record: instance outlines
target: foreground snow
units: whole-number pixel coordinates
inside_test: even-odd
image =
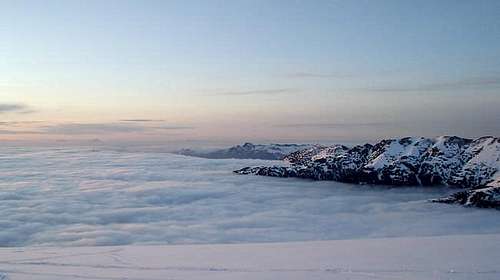
[[[225,245],[187,245],[92,247],[41,248],[31,247],[0,249],[0,279],[38,279],[42,280],[75,279],[186,279],[327,279],[471,279],[500,279],[500,235],[471,235],[436,237],[348,240],[283,243]]]

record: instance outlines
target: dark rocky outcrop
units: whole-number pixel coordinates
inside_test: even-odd
[[[497,181],[496,185],[492,185],[488,187],[476,189],[466,190],[455,193],[448,197],[430,200],[433,202],[444,203],[452,203],[461,204],[467,206],[473,206],[483,208],[495,208],[500,209],[500,185]]]
[[[412,137],[383,140],[373,145],[368,144],[355,146],[350,148],[342,145],[326,146],[314,146],[294,152],[283,158],[291,165],[287,166],[275,166],[249,167],[234,171],[238,174],[251,174],[278,177],[294,177],[318,180],[333,180],[343,182],[369,184],[402,185],[447,185],[460,187],[466,190],[448,198],[433,200],[437,202],[458,203],[467,205],[483,207],[497,207],[500,200],[500,173],[499,169],[500,155],[500,138],[494,137],[484,137],[473,140],[452,136],[444,136],[433,139],[420,137]]]

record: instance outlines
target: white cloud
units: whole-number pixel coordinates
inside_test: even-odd
[[[339,183],[233,175],[231,171],[240,167],[266,163],[258,160],[214,160],[191,158],[162,153],[118,152],[110,150],[97,151],[78,149],[28,149],[0,148],[0,246],[45,245],[112,245],[138,243],[225,243],[332,239],[396,236],[416,236],[470,233],[500,233],[500,222],[497,211],[471,209],[455,206],[427,203],[426,199],[442,196],[448,190],[428,188],[392,188],[348,185]]]
[[[294,93],[298,91],[297,89],[289,88],[279,88],[275,89],[269,89],[247,90],[243,90],[229,91],[219,92],[215,94],[217,95],[230,96],[244,96],[265,95],[287,94]]]
[[[0,103],[0,114],[5,113],[11,113],[9,112],[16,113],[25,114],[34,112],[34,110],[28,106],[24,104],[16,103]]]

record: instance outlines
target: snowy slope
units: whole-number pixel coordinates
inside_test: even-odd
[[[324,241],[286,243],[220,245],[138,246],[94,247],[37,247],[5,248],[0,250],[0,279],[22,280],[33,279],[46,280],[79,279],[140,279],[144,280],[163,279],[205,280],[218,279],[270,279],[349,279],[353,280],[372,279],[403,279],[407,280],[428,279],[464,279],[487,280],[500,279],[500,235],[461,235],[456,236]]]
[[[177,154],[214,159],[223,159],[227,158],[242,159],[255,159],[276,160],[280,160],[290,153],[310,147],[312,145],[304,144],[261,144],[244,143],[244,144],[235,146],[225,149],[221,149],[213,151],[203,152],[205,151],[197,151],[189,149],[184,149],[177,152]]]

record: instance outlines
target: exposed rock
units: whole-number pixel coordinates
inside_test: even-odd
[[[319,145],[314,145],[312,146],[304,149],[300,149],[285,156],[284,159],[287,162],[295,164],[305,163],[306,162],[312,160],[312,157],[330,148],[332,148],[331,147]]]
[[[350,148],[342,145],[326,146],[314,146],[294,152],[284,158],[291,166],[252,167],[234,171],[239,174],[252,174],[277,177],[295,177],[319,180],[331,180],[354,183],[382,184],[393,185],[449,185],[474,189],[458,193],[448,198],[440,199],[434,202],[451,202],[482,207],[496,207],[500,200],[500,186],[498,176],[500,157],[500,138],[488,136],[473,140],[452,136],[443,136],[433,139],[417,137],[383,140],[373,146],[369,144],[357,146]]]
[[[474,189],[462,191],[455,193],[448,197],[430,200],[433,202],[444,203],[452,203],[461,204],[467,206],[472,206],[484,208],[495,208],[500,209],[500,178],[497,178],[495,181],[489,184],[485,188]]]
[[[452,179],[451,184],[467,187],[471,187],[484,186],[493,181],[494,181],[494,175],[500,168],[500,138],[488,137],[483,137],[472,141],[468,148],[464,152],[463,158],[465,159],[465,163],[459,172]]]
[[[441,137],[438,137],[431,147],[427,150],[420,168],[418,177],[422,185],[438,185],[442,184],[447,185],[451,184],[454,185],[457,183],[452,180],[461,170],[469,158],[468,154],[466,150],[469,146],[472,140],[453,136],[452,137],[445,136]]]
[[[454,178],[453,183],[468,188],[472,189],[459,192],[454,194],[449,197],[433,200],[433,202],[454,203],[485,208],[496,208],[500,209],[500,139],[491,137],[483,137],[473,141],[465,153],[468,160]]]

